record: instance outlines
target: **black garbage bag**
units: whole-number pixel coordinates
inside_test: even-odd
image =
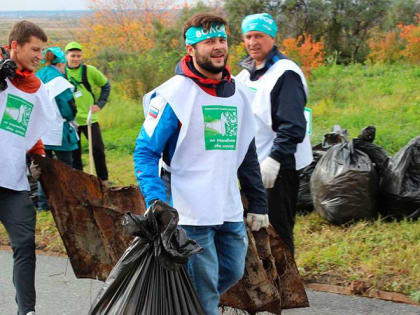
[[[339,143],[344,143],[348,142],[348,134],[347,129],[341,129],[343,128],[339,125],[334,125],[331,132],[324,134],[323,141],[321,141],[323,142],[312,147],[313,151],[326,151],[331,147]]]
[[[357,138],[366,142],[373,143],[374,140],[376,135],[376,127],[374,126],[368,126],[361,130],[361,131]]]
[[[312,163],[299,171],[299,187],[296,207],[296,211],[303,214],[312,212],[314,208],[310,186],[310,180],[317,163],[320,159],[326,152],[320,151],[313,151],[313,159]]]
[[[384,149],[373,143],[376,133],[376,128],[373,126],[368,126],[361,131],[357,138],[353,139],[353,143],[355,148],[360,150],[367,154],[371,160],[375,165],[380,177],[387,167],[390,159],[387,153]]]
[[[315,168],[311,178],[311,190],[315,209],[324,218],[333,223],[338,225],[346,223],[352,220],[363,219],[368,219],[376,216],[376,201],[378,186],[378,175],[374,165],[367,154],[354,147],[353,141],[339,144],[332,146],[319,161]]]
[[[420,135],[412,140],[391,158],[381,177],[380,186],[380,199],[379,210],[382,215],[389,218],[398,219],[407,218],[418,219],[420,215]]]
[[[313,200],[310,188],[310,180],[313,172],[318,162],[328,149],[334,145],[340,143],[347,142],[347,129],[342,129],[340,125],[336,125],[332,127],[332,132],[325,134],[322,143],[317,145],[312,148],[313,155],[313,159],[312,163],[299,171],[299,187],[297,200],[296,211],[304,214],[313,211]]]
[[[196,242],[188,238],[184,230],[177,228],[178,218],[178,212],[161,201],[156,201],[143,216],[134,215],[129,213],[125,215],[123,224],[126,231],[131,234],[136,236],[109,275],[88,314],[107,315],[152,315],[205,314],[186,269],[186,264],[190,256],[203,250]]]
[[[383,172],[387,169],[390,159],[385,150],[377,145],[360,139],[358,138],[353,139],[354,147],[359,150],[367,154],[373,163],[378,173],[381,179]]]

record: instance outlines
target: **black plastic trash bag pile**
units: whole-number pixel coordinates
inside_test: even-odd
[[[321,158],[330,147],[336,144],[341,143],[347,142],[347,130],[343,129],[338,125],[336,125],[332,128],[332,132],[328,133],[324,135],[323,142],[317,145],[312,148],[313,156],[313,162],[309,165],[299,171],[299,187],[297,201],[296,211],[302,213],[309,213],[314,209],[311,191],[310,188],[310,181],[311,177],[316,165]]]
[[[400,219],[405,218],[418,219],[420,215],[420,136],[413,139],[404,147],[394,155],[384,169],[381,179],[380,188],[380,200],[379,209],[382,215],[389,218]]]
[[[314,207],[322,217],[335,224],[343,224],[353,220],[375,218],[379,212],[383,217],[391,219],[400,219],[404,218],[417,219],[420,215],[420,136],[413,139],[395,155],[391,159],[385,150],[373,143],[376,133],[375,127],[371,126],[364,128],[358,136],[349,142],[347,138],[347,131],[336,125],[331,133],[326,134],[322,143],[313,147],[314,160],[312,164],[300,171],[300,181],[297,210],[301,212],[310,212]]]
[[[329,149],[319,161],[315,168],[311,178],[311,190],[315,208],[322,217],[333,223],[338,225],[346,223],[352,220],[363,219],[368,219],[376,216],[376,198],[379,181],[377,170],[368,155],[356,147],[355,141],[335,145]]]
[[[133,215],[129,213],[125,215],[123,223],[125,230],[136,237],[122,256],[111,272],[88,314],[115,315],[168,315],[189,314],[193,315],[204,314],[201,304],[186,269],[186,264],[190,256],[203,250],[196,242],[188,238],[184,230],[177,228],[178,218],[178,212],[161,201],[156,201],[144,216]]]

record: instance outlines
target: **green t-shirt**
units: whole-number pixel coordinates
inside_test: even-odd
[[[94,99],[92,95],[86,88],[82,83],[82,65],[78,69],[71,69],[66,67],[66,74],[69,81],[74,85],[76,89],[74,93],[74,97],[77,108],[76,122],[80,125],[86,125],[87,118],[90,106],[94,105]],[[95,95],[95,99],[98,99],[99,95],[98,93],[98,89],[104,86],[108,81],[105,75],[101,73],[98,69],[91,65],[87,65],[87,78],[92,90]],[[92,114],[92,123],[97,122],[98,118],[96,114]]]

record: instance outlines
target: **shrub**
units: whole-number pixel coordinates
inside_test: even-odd
[[[305,33],[295,38],[287,38],[282,41],[281,49],[284,53],[298,64],[299,64],[306,76],[309,77],[312,70],[324,64],[324,44],[321,40],[320,42],[313,41],[311,35]]]
[[[405,47],[401,53],[404,57],[406,57],[408,61],[415,63],[420,63],[420,14],[417,14],[417,23],[412,25],[405,25],[399,24],[398,27],[401,31],[400,37],[405,40]]]
[[[393,63],[402,60],[414,63],[420,63],[420,14],[417,14],[417,23],[409,25],[398,24],[397,30],[389,32],[385,34],[377,34],[375,39],[371,39],[369,42],[370,52],[367,58],[367,60],[373,63]]]
[[[229,53],[228,66],[229,66],[231,70],[233,75],[235,75],[239,73],[242,69],[239,65],[239,63],[246,55],[246,51],[245,46],[243,42],[240,43],[236,45],[231,45],[229,48]]]
[[[393,63],[398,61],[402,58],[401,53],[402,48],[403,50],[403,45],[401,41],[397,32],[392,31],[385,34],[377,34],[376,39],[370,39],[368,43],[370,50],[370,52],[367,58],[370,62],[375,63]]]

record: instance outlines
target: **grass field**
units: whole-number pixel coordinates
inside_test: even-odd
[[[327,283],[347,285],[353,280],[362,280],[371,288],[399,292],[409,295],[413,300],[420,301],[420,222],[385,222],[379,219],[371,222],[358,222],[348,226],[340,227],[329,224],[315,213],[305,215],[298,215],[295,230],[297,264],[304,279]],[[318,144],[324,135],[335,124],[340,124],[343,128],[347,128],[351,137],[355,137],[363,127],[374,124],[377,128],[377,139],[375,143],[385,148],[391,154],[395,153],[413,137],[419,135],[420,117],[420,66],[398,65],[382,65],[372,66],[352,65],[347,67],[339,66],[323,67],[314,72],[310,85],[309,107],[313,109],[313,129],[312,144]],[[100,118],[107,150],[107,160],[110,172],[110,180],[117,185],[136,184],[133,168],[132,154],[143,117],[140,101],[127,100],[114,93],[110,102],[101,113]],[[38,247],[63,253],[65,252],[49,213],[38,214],[37,238]],[[0,244],[7,242],[5,233],[0,225]]]
[[[47,35],[49,40],[48,42],[48,46],[52,46],[57,45],[64,47],[67,42],[74,40],[78,37],[76,34],[82,30],[78,18],[64,17],[58,18],[36,17],[29,17],[25,19],[35,23],[43,29]],[[4,45],[8,44],[8,36],[11,29],[13,25],[17,22],[22,20],[22,18],[18,18],[2,17],[0,20],[0,44]]]

